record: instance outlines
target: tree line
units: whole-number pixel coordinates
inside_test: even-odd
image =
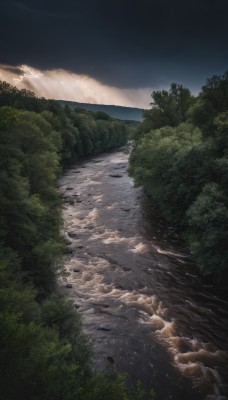
[[[134,177],[136,183],[143,186],[146,192],[159,206],[163,214],[168,221],[178,227],[189,244],[194,258],[203,274],[212,276],[214,280],[227,285],[228,281],[228,253],[227,249],[228,237],[228,115],[228,71],[222,75],[210,78],[202,88],[198,96],[193,96],[189,89],[175,83],[171,85],[170,90],[154,91],[152,95],[151,109],[144,112],[144,119],[134,135],[134,147],[130,159],[129,173]]]
[[[126,144],[129,129],[124,123],[113,119],[104,113],[75,110],[61,106],[58,102],[37,98],[33,93],[26,90],[20,90],[5,82],[0,82],[0,400],[22,400],[102,400],[126,400],[139,399],[143,396],[140,386],[130,390],[126,389],[124,376],[117,374],[114,369],[100,373],[93,373],[91,366],[92,349],[89,341],[82,330],[80,317],[70,301],[66,300],[61,293],[56,290],[56,278],[64,272],[63,260],[67,245],[60,233],[62,225],[61,214],[61,201],[57,189],[57,181],[62,167],[84,156],[95,154]]]

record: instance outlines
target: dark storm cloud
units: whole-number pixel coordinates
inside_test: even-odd
[[[12,73],[13,74],[20,76],[22,73],[21,69],[17,67],[15,67],[8,65],[1,65],[0,63],[0,66],[1,70]]]
[[[13,1],[2,1],[0,25],[1,32],[0,41],[1,47],[0,62],[13,65],[26,64],[42,69],[53,68],[62,68],[79,73],[87,74],[109,85],[121,87],[154,87],[169,83],[174,80],[198,87],[212,74],[225,72],[228,65],[228,57],[227,46],[228,34],[227,13],[228,9],[227,0],[192,0],[187,3],[183,1],[175,0],[88,0],[81,1],[73,0],[58,1],[46,0],[31,0]]]

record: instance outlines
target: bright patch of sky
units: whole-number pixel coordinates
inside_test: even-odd
[[[97,80],[86,75],[81,75],[61,69],[43,70],[43,71],[31,67],[27,65],[22,65],[17,67],[13,67],[5,65],[0,65],[0,80],[4,80],[16,86],[20,89],[24,88],[33,91],[37,96],[52,99],[59,99],[79,102],[83,103],[106,104],[118,105],[143,108],[149,108],[149,104],[151,99],[152,88],[137,88],[125,89],[113,87],[103,84]]]

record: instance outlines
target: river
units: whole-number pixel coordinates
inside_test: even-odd
[[[215,294],[212,287],[200,277],[181,243],[175,230],[164,222],[155,208],[149,207],[141,189],[134,187],[134,181],[127,175],[128,156],[124,150],[94,157],[69,169],[60,180],[60,190],[65,201],[63,213],[64,221],[64,233],[69,243],[69,255],[65,265],[69,275],[61,281],[62,289],[74,303],[82,316],[84,329],[90,336],[94,347],[94,367],[98,369],[108,368],[111,360],[119,371],[127,371],[129,384],[140,379],[145,389],[152,388],[156,391],[159,400],[173,399],[178,400],[189,399],[226,400],[228,395],[228,303]]]

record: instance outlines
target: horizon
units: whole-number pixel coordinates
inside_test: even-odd
[[[127,0],[123,3],[119,0],[110,0],[107,5],[105,0],[92,1],[66,0],[64,6],[60,0],[47,0],[39,3],[35,0],[2,0],[0,20],[0,41],[1,45],[0,66],[0,78],[18,87],[32,90],[37,96],[93,104],[116,105],[146,109],[150,107],[151,95],[154,90],[168,90],[172,82],[188,87],[195,96],[210,76],[223,74],[228,69],[228,54],[227,50],[228,28],[226,21],[228,5],[226,0],[217,0],[216,4],[211,0],[194,0],[190,3],[184,4],[179,0],[162,0]]]
[[[126,106],[111,104],[94,103],[87,103],[74,101],[62,99],[59,99],[55,101],[74,103],[87,105],[102,106],[106,107],[107,105],[107,107],[111,106],[112,107],[129,108],[140,110],[144,110],[143,108],[135,107]],[[47,99],[50,100],[56,100],[54,99]]]
[[[44,99],[74,102],[85,104],[111,106],[144,109],[149,109],[151,106],[151,95],[154,90],[169,90],[171,84],[161,87],[155,89],[151,88],[130,89],[110,87],[104,85],[100,82],[88,76],[75,74],[69,71],[61,70],[53,70],[41,71],[26,65],[14,66],[0,64],[0,80],[5,81],[20,89],[26,89],[31,91],[38,97],[44,97]],[[197,90],[190,90],[193,95],[197,96],[201,88],[206,83],[206,79]],[[132,103],[132,96],[139,95],[138,103]],[[91,93],[100,88],[99,95],[93,97]],[[89,96],[83,85],[87,85],[91,96]],[[112,103],[108,102],[110,98],[117,99]],[[72,94],[72,88],[77,91]],[[181,82],[174,82],[183,85]],[[61,76],[61,81],[58,80]],[[63,86],[65,82],[66,87]]]

